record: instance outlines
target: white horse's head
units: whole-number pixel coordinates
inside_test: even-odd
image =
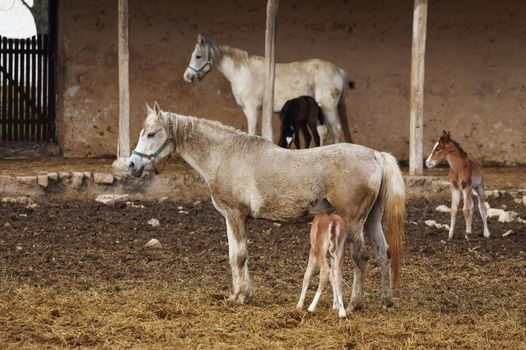
[[[192,83],[195,79],[200,80],[212,69],[213,65],[213,56],[210,43],[200,34],[198,34],[197,41],[195,48],[191,56],[190,62],[187,68],[184,73],[183,77],[186,82]]]
[[[131,173],[137,177],[141,176],[145,168],[152,166],[161,159],[172,153],[175,149],[175,142],[173,136],[173,126],[170,121],[170,116],[161,110],[156,101],[152,110],[146,103],[147,112],[147,116],[145,120],[143,128],[140,133],[138,143],[130,158],[128,166]]]

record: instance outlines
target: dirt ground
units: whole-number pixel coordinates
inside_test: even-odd
[[[327,288],[314,315],[295,308],[308,255],[308,224],[275,225],[264,221],[250,221],[249,262],[253,280],[253,298],[250,304],[241,306],[226,302],[231,282],[225,224],[209,202],[188,204],[166,201],[162,203],[143,202],[144,208],[121,205],[108,207],[92,202],[49,202],[32,209],[18,204],[0,203],[0,343],[2,348],[68,348],[72,347],[151,348],[319,348],[369,349],[421,348],[526,349],[526,237],[524,224],[490,221],[491,240],[481,238],[481,219],[475,214],[473,237],[467,242],[461,237],[464,226],[461,212],[456,238],[448,244],[441,243],[448,231],[424,226],[426,218],[448,224],[448,214],[436,212],[433,208],[444,202],[423,200],[409,201],[408,210],[404,268],[401,285],[396,294],[396,307],[391,311],[381,311],[378,272],[372,258],[367,270],[365,290],[365,309],[341,321],[330,307],[332,296]],[[509,197],[489,199],[492,207],[507,207],[526,219],[526,206],[516,203]],[[347,256],[344,291],[346,302],[350,299],[352,269]],[[151,238],[160,239],[163,249],[148,249],[143,246]],[[312,280],[307,302],[313,297],[316,279]],[[161,224],[153,228],[146,221],[156,217]],[[510,229],[514,232],[505,238],[501,234]]]

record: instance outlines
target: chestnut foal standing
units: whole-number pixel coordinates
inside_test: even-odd
[[[451,223],[448,237],[448,241],[452,239],[455,225],[457,212],[460,200],[461,192],[463,193],[463,200],[464,202],[463,211],[466,223],[466,233],[465,238],[468,239],[468,235],[472,233],[472,214],[474,205],[471,195],[473,188],[478,196],[479,211],[484,225],[484,237],[489,238],[490,234],[487,224],[485,202],[485,193],[483,183],[483,178],[481,166],[479,162],[468,155],[457,142],[450,138],[450,132],[443,131],[443,133],[439,140],[435,145],[432,152],[426,161],[426,166],[430,168],[434,167],[446,158],[450,167],[449,175],[450,181],[450,187],[452,195],[451,212]]]
[[[309,312],[314,312],[318,301],[325,286],[329,279],[333,290],[333,309],[338,309],[339,318],[346,318],[346,313],[343,302],[342,289],[342,277],[341,270],[343,262],[344,246],[347,235],[346,226],[344,220],[338,215],[334,214],[330,215],[325,212],[321,212],[315,216],[312,224],[310,234],[311,246],[309,254],[308,265],[304,277],[301,295],[297,307],[303,309],[306,294],[311,276],[317,262],[320,268],[319,285],[314,298],[308,309]],[[331,261],[330,268],[327,260],[327,252],[329,252]]]

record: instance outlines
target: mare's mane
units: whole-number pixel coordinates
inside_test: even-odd
[[[192,133],[197,130],[200,125],[214,129],[232,137],[235,143],[243,146],[241,147],[255,145],[266,142],[267,140],[257,135],[249,135],[244,132],[229,126],[223,124],[218,121],[198,118],[197,117],[180,115],[179,114],[167,112],[166,114],[169,116],[172,121],[174,130],[174,136],[176,144],[180,144],[189,138]]]
[[[247,51],[233,47],[225,45],[218,46],[220,54],[231,58],[237,68],[242,65],[250,65],[251,61],[251,58],[254,58],[262,60],[263,58],[259,56],[255,55],[250,55]]]

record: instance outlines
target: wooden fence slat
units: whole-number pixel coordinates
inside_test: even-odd
[[[24,92],[19,90],[19,97],[18,101],[19,107],[19,138],[21,141],[25,140],[25,104],[22,92]],[[19,50],[20,48],[19,57],[19,77],[18,82],[20,87],[24,86],[25,77],[24,72],[25,74],[25,57],[24,53],[25,45],[25,40],[20,38],[19,43]]]
[[[32,111],[31,106],[31,102],[28,98],[24,98],[26,106],[25,126],[26,136],[25,140],[27,141],[31,139],[31,117]],[[23,87],[25,92],[25,97],[29,97],[30,93],[30,82],[31,84],[30,75],[31,71],[30,60],[31,56],[29,52],[25,52],[26,62],[25,71],[26,69],[26,80]],[[31,48],[31,39],[29,38],[25,40],[26,44],[26,48]]]
[[[18,109],[19,111],[19,94],[13,86],[14,91],[13,96],[13,141],[19,141],[19,129],[20,123]],[[13,55],[14,59],[14,66],[11,72],[15,85],[19,82],[19,56],[18,52],[19,44],[19,40],[15,39],[13,43],[14,45],[15,55]]]
[[[36,54],[37,58],[37,76],[36,80],[37,88],[37,93],[35,105],[37,110],[41,112],[42,100],[42,90],[41,86],[42,80],[42,55],[38,53],[38,49]],[[43,121],[40,117],[37,121],[37,141],[42,141],[42,127]],[[37,44],[39,50],[42,46],[42,34],[37,34]]]
[[[13,120],[12,115],[12,102],[13,98],[12,91],[12,85],[8,83],[7,87],[8,95],[8,112],[6,116],[7,118],[7,141],[12,141],[12,124]],[[13,64],[12,55],[8,55],[8,63],[6,67],[7,74],[11,73]],[[12,46],[13,40],[9,38],[7,43],[9,50]]]
[[[2,96],[1,101],[2,99],[1,112],[0,121],[2,124],[2,141],[7,142],[7,117],[6,119],[7,113],[7,78],[5,74],[1,72],[2,78],[2,89],[1,94]],[[2,66],[6,68],[7,62],[7,56],[6,52],[1,54]],[[0,47],[5,48],[7,45],[7,40],[4,36],[1,41]]]
[[[43,37],[43,43],[45,54],[43,54],[43,67],[42,71],[43,81],[42,106],[43,104],[42,112],[44,116],[43,125],[43,138],[47,140],[49,139],[49,121],[50,123],[48,105],[47,101],[49,101],[48,94],[49,94],[48,83],[48,64],[49,42],[47,35]]]
[[[33,108],[33,113],[31,113],[31,136],[30,141],[36,141],[35,135],[37,131],[36,128],[36,113],[34,113],[35,109],[36,91],[35,87],[36,75],[36,54],[33,50],[31,53],[31,79],[30,83],[31,87],[30,100]],[[31,46],[36,48],[36,38],[35,36],[31,38]]]

